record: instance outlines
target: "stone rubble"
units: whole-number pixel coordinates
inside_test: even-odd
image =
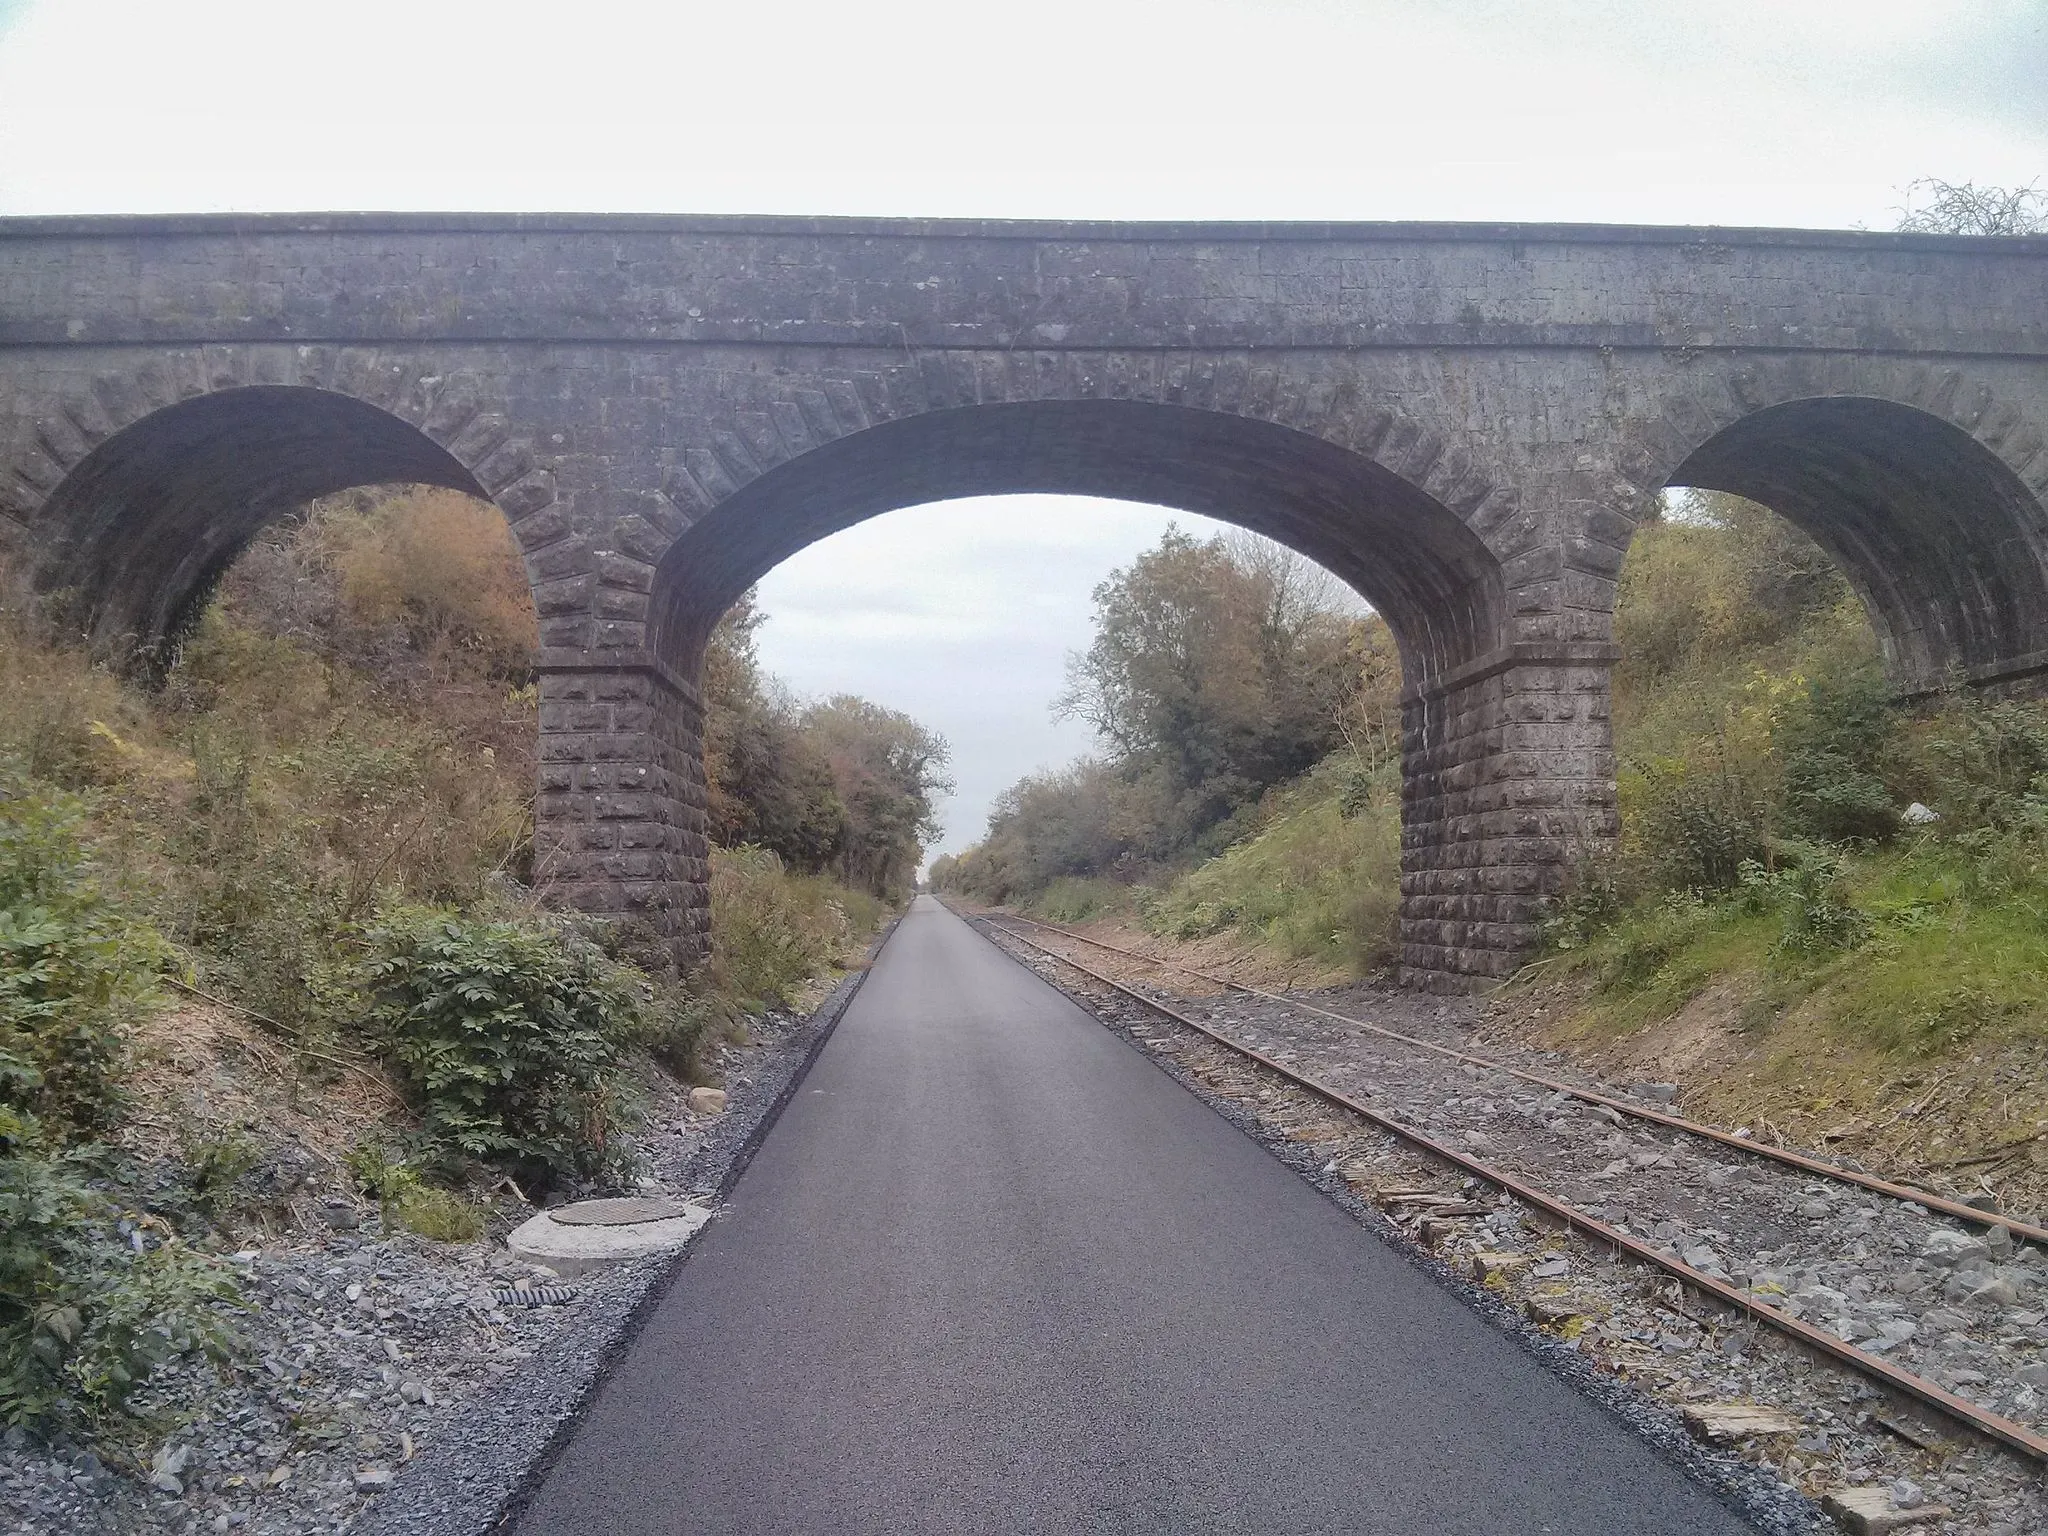
[[[1970,1232],[1925,1210],[1742,1153],[1275,1003],[1238,994],[1191,996],[1163,989],[1161,969],[1091,950],[1077,959],[1402,1123],[1529,1181],[1697,1268],[2017,1422],[2048,1432],[2048,1257],[1999,1228]],[[1868,1489],[1916,1491],[1937,1516],[1918,1515],[1911,1529],[1957,1536],[2040,1536],[2048,1531],[2048,1489],[2038,1467],[1969,1436],[1915,1404],[1892,1402],[1850,1369],[1813,1356],[1780,1334],[1686,1291],[1670,1276],[1544,1225],[1539,1214],[1095,983],[992,930],[996,941],[1207,1092],[1252,1108],[1262,1132],[1312,1147],[1320,1165],[1385,1214],[1396,1232],[1486,1287],[1609,1374],[1672,1406],[1743,1402],[1796,1417],[1802,1432],[1733,1441],[1733,1452],[1814,1500]],[[1479,1009],[1469,1002],[1366,986],[1313,996],[1318,1005],[1444,1045],[1466,1046]],[[1487,1048],[1494,1059],[1569,1082],[1583,1077],[1554,1054]],[[1635,1095],[1660,1108],[1678,1097],[1669,1084],[1634,1084]]]
[[[455,1428],[516,1409],[525,1366],[564,1333],[614,1319],[646,1291],[645,1266],[580,1274],[568,1288],[550,1267],[519,1262],[495,1239],[448,1245],[384,1227],[374,1205],[361,1206],[337,1193],[309,1198],[299,1230],[233,1255],[246,1307],[233,1320],[248,1346],[237,1367],[223,1372],[194,1361],[175,1362],[144,1387],[135,1404],[145,1417],[172,1427],[124,1470],[79,1444],[44,1445],[19,1428],[0,1436],[0,1529],[12,1536],[132,1536],[136,1533],[242,1532],[246,1536],[329,1536],[352,1528],[372,1503],[401,1483],[400,1472]],[[732,1132],[755,1119],[797,1066],[808,1040],[802,1020],[773,1016],[752,1022],[748,1047],[726,1047],[720,1063],[735,1109],[695,1110],[683,1090],[667,1091],[643,1138],[643,1193],[712,1197],[740,1146]]]

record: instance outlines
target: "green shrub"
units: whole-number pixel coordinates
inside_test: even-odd
[[[1947,699],[1942,709],[1919,730],[1911,749],[1930,802],[1942,812],[1944,830],[1953,833],[1984,827],[2005,828],[2031,818],[2028,802],[2048,792],[2048,710],[2038,703],[1990,700],[1962,692]]]
[[[234,1207],[237,1183],[260,1164],[262,1154],[240,1129],[230,1128],[188,1140],[184,1148],[185,1174],[196,1204],[207,1216],[217,1219]]]
[[[448,1164],[469,1158],[499,1167],[542,1187],[570,1177],[593,1177],[617,1167],[624,1155],[620,1071],[623,1052],[647,1032],[648,983],[640,971],[608,958],[596,943],[564,926],[531,917],[481,920],[434,908],[401,908],[385,913],[367,938],[372,957],[363,970],[379,1049],[403,1080],[420,1116],[423,1147],[428,1157]]]
[[[1833,843],[1886,841],[1898,831],[1900,817],[1883,774],[1898,734],[1899,720],[1888,685],[1876,670],[1859,670],[1844,676],[1818,677],[1782,714],[1773,733],[1773,745],[1782,758],[1782,819],[1790,835]]]
[[[821,878],[790,876],[778,856],[765,848],[714,849],[710,892],[712,925],[711,977],[717,990],[745,1007],[782,1006],[798,987],[830,967],[844,952],[855,932],[841,888]],[[881,903],[869,897],[868,911],[879,912]]]
[[[43,1429],[96,1428],[127,1404],[130,1392],[166,1361],[193,1350],[224,1360],[233,1345],[223,1309],[237,1299],[232,1277],[224,1266],[150,1226],[126,1221],[112,1203],[91,1189],[75,1163],[34,1149],[0,1157],[0,1421]]]
[[[1621,787],[1633,843],[1648,864],[1657,883],[1670,890],[1706,894],[1729,890],[1739,883],[1742,864],[1762,858],[1768,834],[1768,804],[1758,776],[1731,769],[1725,752],[1708,749],[1690,759],[1655,758],[1630,764]]]
[[[1785,925],[1779,945],[1780,952],[1814,954],[1851,947],[1870,935],[1872,925],[1869,916],[1854,905],[1843,890],[1841,861],[1825,849],[1804,845],[1780,845],[1776,853],[1784,861],[1769,870],[1759,863],[1746,862],[1742,871],[1742,903],[1752,913],[1777,912]]]
[[[83,842],[85,807],[76,797],[13,778],[0,780],[0,1108],[38,1121],[43,1136],[61,1144],[106,1126],[117,1108],[126,1029],[154,997],[154,978],[167,954],[155,932],[126,918],[93,882]]]

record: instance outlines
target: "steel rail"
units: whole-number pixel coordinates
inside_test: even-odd
[[[1859,1172],[1795,1150],[1769,1145],[1627,1099],[1573,1084],[1448,1047],[1292,998],[1207,973],[1181,963],[1144,954],[1020,914],[1004,913],[1003,918],[1022,922],[1159,968],[1179,971],[1219,986],[1360,1029],[1465,1064],[1497,1072],[1629,1115],[1837,1181],[1918,1205],[1984,1228],[2004,1227],[2014,1235],[2048,1245],[2048,1228],[1995,1212],[1989,1212],[1925,1190]]]
[[[2028,1427],[1981,1408],[1920,1377],[1721,1281],[1503,1170],[1472,1157],[1349,1097],[1345,1093],[1224,1035],[1212,1027],[1001,924],[985,919],[1019,942],[1247,1058],[1281,1078],[1345,1110],[1561,1221],[1566,1227],[1668,1273],[1698,1291],[1926,1405],[1962,1427],[2016,1450],[2038,1464],[2048,1465],[2048,1440]]]

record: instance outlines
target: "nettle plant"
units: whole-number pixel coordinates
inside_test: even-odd
[[[422,1153],[430,1163],[487,1163],[543,1188],[566,1179],[590,1179],[617,1168],[626,1157],[620,1071],[627,1049],[648,1036],[653,990],[643,972],[612,959],[588,936],[532,915],[479,920],[436,907],[387,910],[371,933],[365,979],[373,1000],[371,1017],[383,1056],[401,1075],[421,1117]]]

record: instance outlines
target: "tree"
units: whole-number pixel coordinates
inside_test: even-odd
[[[712,841],[725,847],[753,844],[774,851],[786,865],[809,874],[821,871],[842,856],[851,825],[829,762],[801,726],[799,708],[759,665],[755,636],[766,618],[750,591],[722,617],[706,650],[702,679],[706,713],[704,757]]]
[[[1342,742],[1341,711],[1357,675],[1347,655],[1352,621],[1330,607],[1339,588],[1322,572],[1264,540],[1196,540],[1175,528],[1127,569],[1114,572],[1095,592],[1095,636],[1087,651],[1070,658],[1068,686],[1055,708],[1096,728],[1127,779],[1153,778],[1163,799],[1165,841],[1185,846],[1278,783],[1301,772]]]
[[[1897,229],[1906,232],[1986,236],[2019,236],[2048,233],[2048,197],[2033,183],[2020,187],[1977,186],[1974,182],[1951,183],[1937,178],[1921,178],[1908,185]]]
[[[893,900],[909,892],[926,842],[939,835],[936,801],[953,787],[944,770],[950,752],[944,740],[907,715],[851,695],[837,695],[804,711],[799,724],[809,745],[827,765],[846,815],[846,831],[836,861],[843,882]]]

